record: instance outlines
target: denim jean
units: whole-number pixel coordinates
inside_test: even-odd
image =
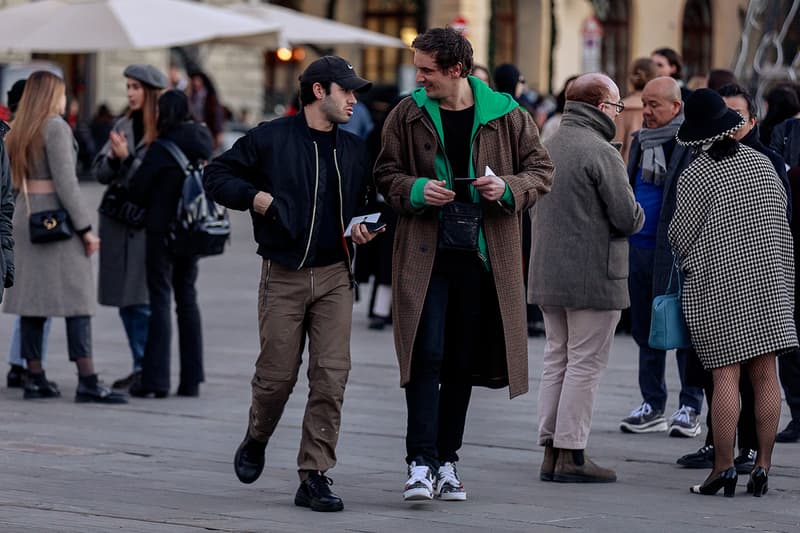
[[[28,367],[21,353],[21,336],[20,329],[21,317],[18,316],[15,320],[9,346],[9,350],[8,361],[10,365]],[[44,324],[41,354],[41,362],[44,367],[48,344],[48,340],[51,324],[51,318],[48,317]]]
[[[665,379],[666,351],[653,349],[649,345],[649,337],[652,301],[654,297],[653,290],[653,271],[655,250],[630,246],[630,263],[629,286],[631,305],[631,328],[633,337],[639,347],[639,385],[643,399],[656,411],[665,411],[667,398],[667,388]],[[691,350],[677,350],[676,356],[681,387],[679,400],[681,405],[692,407],[699,414],[702,408],[703,396],[702,388],[686,385],[686,366]]]
[[[149,305],[141,304],[121,307],[119,313],[126,332],[133,359],[133,371],[141,371],[143,358],[148,336],[148,328],[151,311]]]

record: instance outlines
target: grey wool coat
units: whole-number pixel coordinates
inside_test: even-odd
[[[506,368],[501,376],[485,376],[494,379],[507,380],[510,398],[528,391],[527,335],[521,239],[521,214],[548,192],[551,183],[553,167],[549,157],[540,143],[537,128],[529,114],[518,108],[485,124],[476,135],[472,165],[481,172],[487,165],[506,182],[514,197],[514,208],[510,209],[494,205],[483,211],[483,224],[502,321],[502,331],[496,334],[504,339],[504,346],[498,345],[498,354],[486,354],[490,358],[505,356]],[[411,189],[417,178],[435,176],[434,159],[439,141],[433,127],[424,117],[422,109],[409,97],[402,101],[389,115],[383,129],[382,148],[375,169],[376,186],[399,216],[393,250],[392,273],[394,336],[401,377],[401,387],[409,382],[413,349],[437,249],[439,208],[431,207],[416,209],[410,204]]]
[[[693,345],[704,367],[710,369],[745,361],[756,356],[795,348],[798,344],[793,317],[794,303],[794,266],[792,238],[786,216],[787,196],[771,162],[764,155],[740,144],[737,153],[717,162],[704,152],[682,173],[678,181],[676,210],[669,227],[669,239],[680,261],[685,276],[682,295],[682,307]]]
[[[28,224],[29,212],[24,195],[22,191],[17,193],[13,224],[13,234],[15,242],[15,281],[13,287],[7,289],[3,310],[7,313],[26,316],[54,316],[65,317],[93,315],[94,309],[92,264],[86,254],[81,237],[75,234],[68,240],[42,244],[31,244]],[[69,126],[61,117],[51,116],[43,127],[44,143],[40,153],[35,155],[30,162],[29,180],[52,180],[56,193],[29,194],[30,212],[63,208],[68,212],[73,229],[82,230],[91,226],[91,215],[82,197],[76,174],[77,146]]]
[[[98,301],[103,305],[121,307],[150,303],[146,282],[146,237],[144,229],[135,229],[115,220],[99,214],[99,236],[101,240],[99,267]],[[111,156],[110,140],[106,143],[95,158],[92,169],[94,177],[102,184],[121,183],[125,185],[141,163],[148,147],[142,142],[134,146],[133,120],[124,115],[114,124],[114,131],[124,132],[127,140],[130,157],[125,161],[121,162]]]
[[[532,208],[532,242],[528,289],[529,302],[541,305],[579,309],[616,310],[628,307],[630,303],[627,281],[629,265],[627,237],[639,231],[644,223],[644,211],[635,200],[621,155],[610,143],[615,133],[614,121],[595,107],[581,102],[568,101],[559,130],[545,143],[556,169],[551,192]]]

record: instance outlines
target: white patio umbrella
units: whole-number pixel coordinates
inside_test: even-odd
[[[162,48],[218,40],[234,42],[241,36],[246,41],[256,35],[263,46],[277,45],[279,25],[209,5],[183,0],[42,0],[0,9],[0,49],[20,50],[57,53],[62,52],[77,53],[116,49],[141,49]]]
[[[269,23],[275,23],[282,27],[280,36],[281,46],[289,47],[297,45],[309,44],[321,46],[353,45],[407,48],[406,44],[398,38],[377,32],[315,16],[310,15],[284,7],[254,2],[225,5],[226,9]]]

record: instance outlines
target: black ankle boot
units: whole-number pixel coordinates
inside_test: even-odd
[[[80,403],[91,403],[124,404],[128,402],[126,395],[119,393],[113,391],[100,382],[96,374],[85,376],[79,376],[79,381],[75,397],[75,402]]]
[[[238,479],[243,483],[247,484],[252,483],[257,480],[263,470],[265,462],[265,450],[267,443],[258,441],[250,437],[248,428],[245,437],[236,452],[234,460],[234,468]]]
[[[53,382],[47,380],[46,376],[44,371],[38,374],[28,373],[24,386],[24,399],[30,399],[45,398],[60,397],[60,392],[57,385]]]
[[[18,365],[11,365],[7,375],[7,388],[24,388],[25,380],[27,373],[26,369],[22,366]]]
[[[325,512],[334,512],[343,510],[343,503],[340,497],[331,491],[329,486],[333,484],[332,480],[320,472],[310,472],[308,478],[300,484],[295,497],[295,506],[308,507],[314,511]]]

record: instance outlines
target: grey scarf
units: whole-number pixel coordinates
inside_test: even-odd
[[[658,186],[662,184],[667,170],[667,164],[663,148],[663,144],[675,138],[677,132],[679,128],[684,121],[684,114],[682,109],[668,124],[659,128],[642,128],[639,132],[639,139],[642,150],[642,158],[641,162],[642,172],[642,180],[647,183],[652,183]]]

